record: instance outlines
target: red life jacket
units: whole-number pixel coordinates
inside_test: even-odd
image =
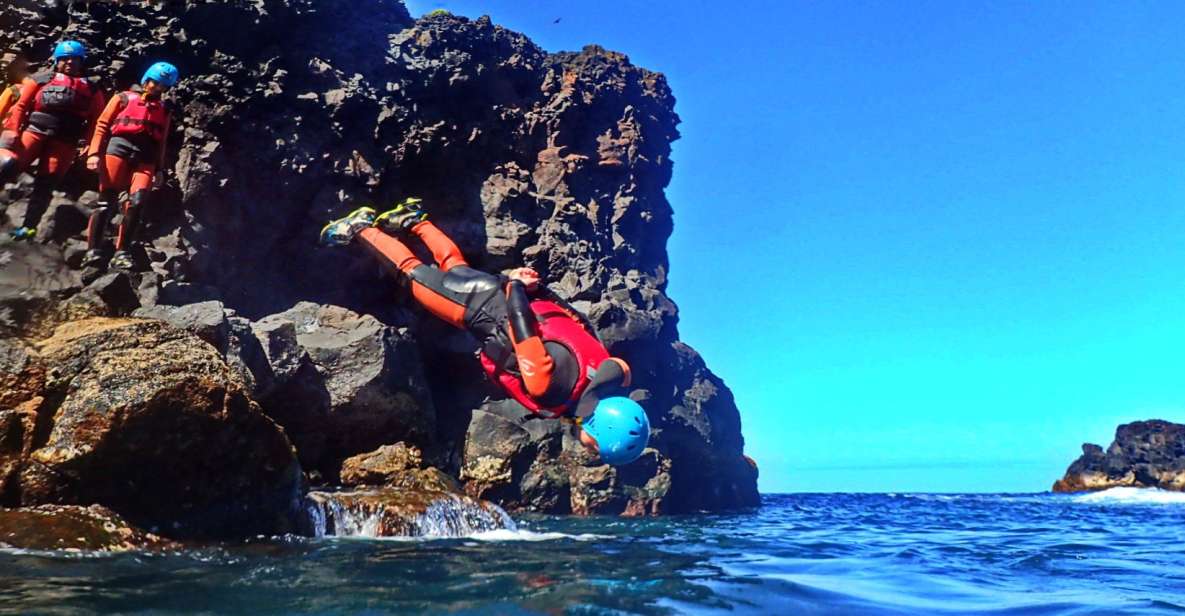
[[[553,342],[561,344],[569,350],[579,365],[577,381],[567,401],[560,406],[544,407],[528,393],[520,377],[507,371],[498,365],[483,351],[480,356],[482,366],[488,376],[497,383],[513,398],[532,412],[554,418],[562,416],[578,401],[602,362],[609,358],[609,353],[596,337],[587,331],[580,322],[555,303],[541,300],[531,301],[530,307],[539,323],[541,337],[544,342]]]
[[[34,100],[33,111],[54,115],[67,115],[76,116],[84,121],[90,115],[92,100],[97,93],[96,89],[86,78],[69,76],[63,73],[56,73],[48,80],[43,82]]]
[[[125,106],[113,121],[113,127],[111,131],[112,136],[129,136],[146,135],[158,143],[163,142],[169,114],[161,100],[146,101],[140,94],[133,92],[127,92],[122,95],[127,101]]]

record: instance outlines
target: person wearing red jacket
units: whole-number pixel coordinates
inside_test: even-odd
[[[544,418],[572,418],[580,427],[580,443],[610,465],[626,464],[638,458],[649,441],[649,421],[642,407],[625,395],[630,382],[629,365],[609,353],[580,314],[540,285],[539,275],[532,268],[517,268],[503,278],[470,268],[457,246],[429,220],[416,199],[409,199],[378,217],[373,209],[364,206],[341,219],[330,222],[321,232],[321,243],[341,247],[357,241],[393,271],[410,279],[412,296],[429,312],[454,326],[471,332],[479,342],[481,364],[492,382],[534,414]],[[425,265],[397,236],[415,236],[426,244],[438,266]]]
[[[109,266],[119,269],[131,269],[132,261],[128,249],[138,228],[138,224],[153,186],[160,183],[166,152],[168,134],[171,124],[171,113],[162,96],[178,82],[179,74],[175,66],[166,62],[156,62],[142,76],[140,91],[127,91],[112,98],[98,119],[87,152],[87,168],[99,174],[100,199],[90,216],[87,231],[88,249],[83,267],[98,267],[102,259],[102,244],[107,224],[122,191],[128,191],[129,198],[121,206],[121,218],[115,242],[115,252]]]
[[[21,53],[9,51],[0,58],[0,71],[3,75],[4,79],[3,85],[4,89],[0,93],[0,126],[4,122],[20,96],[22,82],[28,75],[28,61]],[[0,147],[5,147],[3,143]]]
[[[23,224],[10,233],[16,239],[28,239],[35,235],[37,225],[49,204],[53,190],[74,162],[80,140],[87,137],[106,102],[102,91],[82,74],[86,52],[84,46],[76,41],[63,41],[56,46],[53,55],[55,70],[33,75],[22,82],[20,96],[4,123],[0,138],[0,185],[14,180],[33,160],[41,159]]]

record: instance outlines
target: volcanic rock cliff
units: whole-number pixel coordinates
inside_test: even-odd
[[[1185,492],[1185,425],[1159,420],[1132,422],[1118,427],[1114,441],[1105,451],[1097,444],[1086,443],[1082,445],[1083,454],[1069,466],[1064,477],[1053,484],[1053,492],[1074,492],[1102,490],[1114,487],[1146,487]]]
[[[647,514],[757,505],[756,469],[743,453],[740,418],[731,394],[696,352],[678,340],[676,306],[666,295],[672,210],[663,192],[671,177],[670,145],[678,136],[673,96],[662,75],[632,65],[624,55],[591,46],[578,53],[546,53],[524,36],[491,23],[443,14],[413,20],[399,1],[368,1],[362,20],[356,3],[268,0],[54,3],[12,0],[0,6],[0,47],[17,47],[43,65],[57,39],[78,38],[92,49],[87,65],[109,92],[125,89],[153,60],[168,59],[185,77],[171,95],[178,108],[168,154],[170,178],[151,204],[136,273],[108,275],[85,286],[77,271],[86,209],[95,200],[93,175],[73,172],[42,222],[37,244],[0,245],[3,343],[0,373],[0,481],[0,505],[103,504],[131,520],[157,523],[245,499],[255,514],[221,509],[217,523],[263,529],[297,488],[280,443],[237,457],[244,478],[232,486],[196,485],[183,512],[152,504],[154,482],[193,480],[189,471],[159,476],[136,466],[191,447],[236,448],[234,426],[246,426],[268,444],[268,426],[292,443],[307,484],[338,484],[344,459],[401,442],[423,450],[423,463],[457,479],[467,493],[516,509],[554,512]],[[359,252],[318,248],[317,233],[325,221],[367,202],[381,207],[407,196],[423,197],[436,223],[455,239],[475,267],[493,272],[522,263],[536,268],[552,288],[588,315],[611,352],[630,362],[654,428],[651,450],[633,465],[615,469],[589,460],[561,422],[523,420],[526,410],[496,394],[473,359],[474,341],[415,308],[406,289]],[[130,361],[117,350],[120,345],[170,349],[144,355],[147,390],[118,371],[72,363],[70,382],[56,364],[64,356]],[[86,474],[89,458],[142,478],[138,502],[105,485],[119,479]],[[193,403],[191,437],[150,444],[169,420]],[[10,221],[23,210],[28,177],[0,193]],[[156,360],[165,373],[186,353],[200,359],[201,375],[154,374]],[[102,409],[119,408],[142,420],[134,434],[103,419]],[[161,321],[188,338],[143,325]],[[81,322],[81,317],[156,319]],[[209,349],[181,351],[185,339]]]

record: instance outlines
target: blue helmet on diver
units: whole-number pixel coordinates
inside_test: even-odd
[[[617,396],[600,400],[591,415],[583,419],[581,426],[586,434],[595,439],[601,460],[610,465],[623,465],[635,461],[647,446],[650,434],[650,425],[644,409],[636,402],[627,397]]]

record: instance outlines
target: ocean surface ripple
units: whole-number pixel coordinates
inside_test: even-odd
[[[793,494],[765,496],[761,509],[736,514],[679,516],[653,519],[522,517],[517,531],[496,531],[461,539],[382,540],[354,538],[277,538],[194,548],[171,553],[94,556],[0,550],[0,614],[160,613],[467,614],[777,613],[782,614],[1185,614],[1185,494],[1117,489],[1090,495]]]

